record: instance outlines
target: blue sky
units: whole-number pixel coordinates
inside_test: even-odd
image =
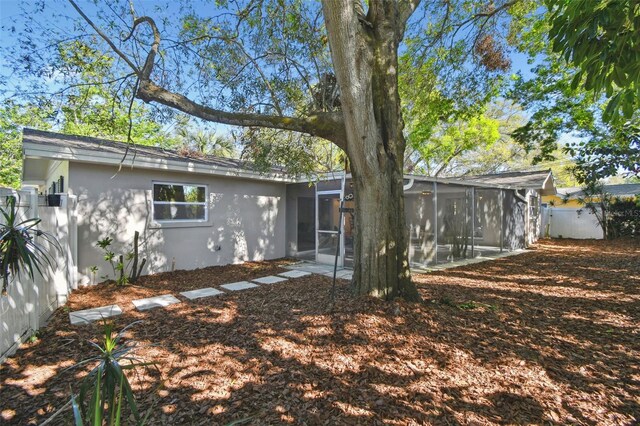
[[[8,34],[7,29],[14,26],[18,32],[23,29],[24,23],[21,16],[22,10],[21,5],[27,4],[31,7],[30,3],[22,3],[26,0],[0,0],[0,24],[4,29],[0,34],[0,43],[4,46],[11,45],[16,40]],[[77,15],[68,2],[63,0],[45,1],[45,12],[37,15],[36,24],[45,28],[52,27],[65,30],[72,24],[71,21],[66,21],[60,18],[50,19],[51,14],[56,13],[62,13],[75,18]],[[526,55],[513,52],[510,56],[512,61],[512,72],[520,71],[526,79],[532,75],[530,71],[531,65],[528,64]],[[154,10],[155,2],[151,0],[135,2],[136,11],[138,15],[148,14],[154,17]],[[11,90],[12,83],[15,79],[11,79],[10,72],[4,58],[0,56],[0,76],[8,77],[9,82],[8,87],[3,88]],[[95,16],[96,8],[89,2],[79,0],[79,2],[84,11],[91,17]],[[227,131],[226,126],[220,130],[224,133]],[[52,79],[51,84],[55,90],[55,83]]]

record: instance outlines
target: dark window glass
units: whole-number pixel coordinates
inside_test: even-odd
[[[154,201],[177,202],[205,202],[205,186],[169,184],[154,184]]]
[[[206,186],[179,184],[154,184],[153,189],[153,216],[154,220],[162,221],[199,220],[206,220]]]

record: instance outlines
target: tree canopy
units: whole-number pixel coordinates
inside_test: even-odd
[[[350,164],[358,212],[356,227],[354,282],[356,291],[390,298],[400,296],[415,299],[418,295],[411,283],[407,257],[402,188],[407,146],[426,157],[449,161],[463,151],[496,143],[500,139],[499,124],[485,112],[508,83],[509,53],[514,47],[545,55],[551,69],[539,68],[535,81],[516,84],[514,99],[532,110],[532,120],[515,134],[523,143],[537,145],[543,158],[551,155],[562,133],[596,129],[601,119],[583,95],[574,96],[584,79],[585,91],[618,98],[623,114],[629,113],[627,89],[635,87],[634,68],[614,74],[610,67],[593,68],[593,51],[576,50],[572,30],[593,24],[562,1],[548,1],[546,10],[535,0],[444,0],[424,3],[417,0],[382,1],[324,0],[320,3],[302,0],[222,1],[206,5],[194,2],[138,3],[121,1],[80,5],[71,0],[62,4],[37,3],[34,10],[25,13],[26,27],[18,32],[17,43],[9,49],[15,79],[23,75],[34,93],[46,84],[63,93],[74,87],[74,96],[65,99],[66,124],[88,126],[104,122],[121,134],[126,124],[118,114],[104,114],[108,106],[130,118],[126,138],[138,142],[179,116],[244,128],[238,133],[245,143],[244,151],[263,161],[300,161],[317,155],[320,139],[343,151]],[[542,51],[547,32],[556,40],[554,47],[578,64],[577,74],[566,76],[552,52]],[[610,21],[621,22],[621,14],[598,20],[597,37],[610,38]],[[45,11],[64,25],[39,27],[34,18]],[[12,92],[24,94],[21,83],[15,85]],[[623,53],[632,40],[625,35]],[[598,7],[592,11],[599,16],[607,14]],[[574,97],[575,103],[554,103]],[[329,164],[336,159],[331,150]],[[81,110],[86,117],[74,117]],[[628,17],[631,9],[622,7]]]

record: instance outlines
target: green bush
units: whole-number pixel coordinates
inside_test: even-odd
[[[628,237],[636,237],[640,236],[640,196],[636,196],[636,200],[630,199],[615,199],[611,204],[609,208],[608,223],[607,227],[611,238]]]

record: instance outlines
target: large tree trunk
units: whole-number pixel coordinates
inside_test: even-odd
[[[336,77],[341,89],[341,100],[346,130],[346,151],[350,161],[353,175],[356,211],[354,283],[357,294],[368,294],[384,298],[402,297],[409,300],[419,300],[419,295],[411,280],[408,258],[407,232],[405,228],[403,185],[403,168],[405,144],[398,86],[397,50],[406,24],[396,1],[369,1],[370,7],[366,17],[358,0],[323,0],[323,9]]]
[[[156,102],[205,120],[232,125],[266,127],[300,132],[327,139],[345,150],[350,160],[355,187],[356,219],[354,283],[357,294],[368,294],[386,298],[403,297],[409,300],[419,300],[419,295],[411,280],[408,258],[407,233],[405,226],[403,187],[403,169],[405,144],[398,86],[398,69],[397,52],[407,22],[420,0],[368,0],[369,9],[365,17],[362,0],[323,0],[323,10],[335,73],[341,92],[342,117],[335,113],[323,113],[302,117],[288,117],[217,110],[197,103],[183,95],[172,92],[154,83],[151,77],[161,39],[156,23],[149,17],[136,17],[131,34],[143,23],[151,27],[154,39],[142,69],[116,46],[82,11],[73,0],[69,0],[73,7],[112,49],[115,53],[127,63],[138,77],[139,84],[136,96],[146,102]]]

